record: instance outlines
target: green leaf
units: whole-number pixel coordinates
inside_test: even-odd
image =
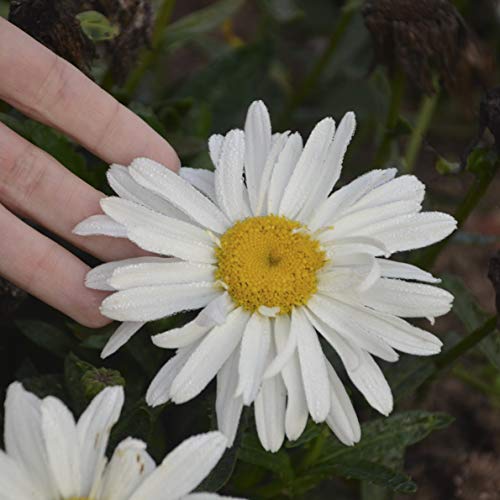
[[[52,325],[36,320],[20,320],[15,322],[16,327],[29,339],[40,347],[63,359],[70,351],[76,347],[76,344],[73,338],[66,332],[60,330]]]
[[[453,312],[460,320],[469,334],[481,326],[489,317],[479,306],[474,298],[465,284],[459,277],[451,275],[443,275],[443,286],[455,296],[453,307]],[[500,332],[496,330],[479,343],[479,348],[493,366],[500,370]]]
[[[215,29],[236,12],[243,4],[245,0],[219,0],[211,5],[186,16],[171,24],[166,30],[164,36],[164,41],[168,46],[181,44],[196,38]]]
[[[9,2],[6,0],[0,0],[0,17],[7,18],[8,18],[9,12]]]
[[[117,24],[112,24],[102,13],[92,10],[77,13],[76,17],[79,22],[82,30],[88,38],[94,42],[108,41],[117,37],[120,32],[120,28]]]

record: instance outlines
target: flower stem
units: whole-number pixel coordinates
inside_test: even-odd
[[[404,166],[405,173],[412,173],[414,165],[420,151],[423,139],[428,129],[439,98],[439,89],[431,96],[424,96],[422,99],[417,119],[410,138],[405,157]]]
[[[473,332],[464,338],[456,345],[448,351],[443,353],[436,359],[435,363],[436,369],[435,374],[442,371],[453,363],[465,353],[475,346],[490,334],[496,330],[497,326],[498,316],[492,316],[481,326]]]
[[[384,166],[390,157],[391,150],[391,146],[394,136],[394,130],[398,122],[400,108],[404,92],[405,83],[404,74],[400,71],[398,71],[391,80],[390,91],[391,94],[384,135],[375,157],[374,163],[376,167]]]
[[[311,448],[305,456],[300,465],[300,470],[307,470],[311,466],[315,464],[318,459],[321,455],[323,448],[328,436],[328,432],[323,429],[317,437],[314,442]]]
[[[176,2],[176,0],[164,0],[158,11],[153,31],[152,40],[152,50],[144,50],[141,55],[140,60],[137,66],[130,75],[124,87],[124,93],[128,101],[133,96],[145,73],[158,56],[164,31],[170,20],[172,12]]]
[[[475,207],[482,198],[499,170],[500,166],[500,159],[490,168],[482,169],[480,173],[476,176],[475,180],[462,202],[458,207],[454,215],[458,228],[461,228]],[[450,240],[452,236],[449,237],[434,245],[423,252],[417,260],[416,264],[426,269],[430,269],[441,252]]]
[[[338,45],[351,21],[356,10],[352,8],[344,8],[342,14],[334,30],[331,35],[327,46],[319,58],[314,65],[312,69],[292,95],[279,121],[281,126],[286,126],[296,108],[309,96],[319,80],[323,72],[328,65]]]

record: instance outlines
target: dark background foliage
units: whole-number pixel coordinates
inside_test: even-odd
[[[387,419],[378,417],[353,390],[352,395],[363,422],[363,440],[354,448],[343,447],[324,426],[309,424],[303,437],[273,455],[261,450],[249,410],[244,417],[236,444],[204,484],[205,489],[254,498],[285,498],[386,500],[395,498],[489,500],[500,499],[500,335],[496,329],[494,289],[488,281],[488,260],[500,246],[500,186],[497,153],[500,136],[500,98],[494,88],[499,84],[500,2],[493,0],[373,0],[214,0],[53,0],[0,0],[0,13],[81,69],[132,109],[173,144],[185,165],[212,169],[205,145],[210,134],[241,126],[248,104],[259,97],[268,104],[276,130],[297,129],[306,135],[316,121],[329,114],[338,120],[348,109],[357,112],[358,131],[346,158],[342,184],[371,168],[395,165],[403,172],[414,172],[429,186],[425,209],[440,209],[456,215],[462,228],[440,246],[400,257],[444,275],[443,285],[457,296],[453,312],[429,328],[438,333],[445,343],[444,354],[431,359],[404,357],[397,365],[382,364],[396,396],[396,412]],[[142,398],[149,382],[170,353],[153,347],[149,334],[184,323],[190,315],[180,315],[148,325],[106,363],[98,355],[115,326],[92,331],[78,325],[2,280],[0,284],[0,388],[3,396],[8,383],[18,379],[38,395],[56,394],[78,414],[103,386],[125,384],[127,401],[123,416],[113,433],[111,447],[127,434],[144,439],[157,461],[185,437],[214,427],[214,386],[189,404],[149,409]],[[0,120],[49,153],[85,181],[108,193],[104,175],[107,166],[64,136],[26,118],[0,102]],[[490,274],[498,290],[498,258],[492,262]],[[79,255],[93,266],[96,262],[87,256]]]

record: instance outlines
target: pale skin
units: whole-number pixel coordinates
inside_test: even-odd
[[[104,195],[81,180],[52,157],[0,123],[0,275],[82,324],[94,328],[103,326],[110,321],[99,313],[99,305],[106,293],[88,289],[84,285],[84,277],[90,268],[74,255],[24,222],[19,217],[33,221],[81,249],[104,261],[116,260],[141,255],[141,251],[129,241],[107,237],[80,237],[71,233],[74,226],[88,216],[100,213],[99,201]],[[31,118],[59,130],[108,163],[129,164],[134,158],[146,156],[159,162],[174,170],[179,168],[179,159],[172,147],[143,121],[70,64],[59,57],[4,19],[0,18],[0,98]]]

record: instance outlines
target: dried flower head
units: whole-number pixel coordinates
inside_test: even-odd
[[[72,0],[11,0],[9,16],[9,20],[14,24],[60,56],[69,61],[85,73],[89,72],[91,62],[95,55],[95,49],[93,44],[84,34],[76,17],[79,11],[79,2]]]
[[[484,84],[487,80],[487,73],[491,66],[491,60],[487,52],[478,41],[456,9],[448,0],[421,0],[417,2],[410,0],[366,0],[363,9],[365,23],[373,38],[377,60],[388,66],[391,71],[398,67],[423,91],[429,94],[434,93],[433,75],[437,74],[447,88],[462,87],[464,82],[478,80]]]

